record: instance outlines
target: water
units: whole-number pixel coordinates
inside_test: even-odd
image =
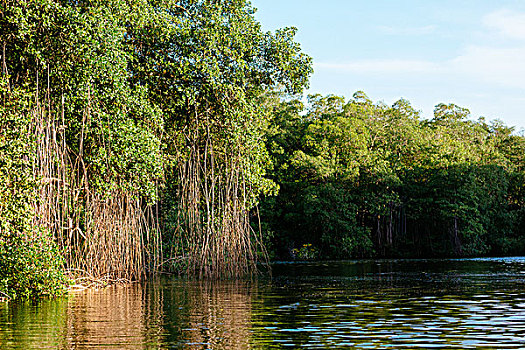
[[[36,302],[0,304],[0,349],[214,349],[353,348],[360,349],[383,348],[486,348],[525,349],[525,258],[502,258],[498,259],[433,260],[393,260],[290,264],[274,264],[272,279],[247,282],[200,283],[163,278],[145,283],[74,293],[67,298]]]

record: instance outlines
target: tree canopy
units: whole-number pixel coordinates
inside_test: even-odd
[[[317,247],[318,257],[330,258],[380,257],[389,256],[418,257],[469,256],[519,254],[523,252],[523,178],[522,136],[516,135],[499,120],[486,124],[484,119],[473,121],[468,110],[453,104],[437,104],[432,120],[423,119],[407,100],[402,99],[389,106],[382,103],[374,103],[362,92],[356,92],[349,101],[337,96],[311,96],[306,114],[298,101],[284,102],[275,105],[274,133],[268,136],[267,146],[277,169],[270,176],[280,187],[279,196],[265,198],[262,203],[263,223],[272,236],[267,242],[273,246],[275,257],[288,258],[305,245]]]

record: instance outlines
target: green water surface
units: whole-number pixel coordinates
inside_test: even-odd
[[[242,282],[190,282],[164,277],[140,284],[112,286],[104,289],[76,292],[65,298],[21,303],[0,303],[0,349],[259,349],[394,348],[525,349],[525,258],[498,258],[493,259],[435,260],[381,260],[309,263],[274,263],[272,277]]]

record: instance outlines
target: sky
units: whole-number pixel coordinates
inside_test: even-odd
[[[355,91],[362,90],[374,101],[381,101],[390,105],[402,97],[409,100],[414,108],[421,111],[424,118],[432,118],[434,106],[440,103],[454,103],[471,111],[472,120],[484,116],[487,120],[500,119],[509,126],[515,126],[517,131],[525,131],[525,0],[376,0],[251,0],[252,5],[257,9],[255,16],[265,31],[292,26],[298,29],[296,39],[301,45],[302,50],[313,58],[314,70],[307,93],[334,94],[350,98]]]

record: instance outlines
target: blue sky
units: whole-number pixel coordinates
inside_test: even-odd
[[[313,57],[315,71],[310,81],[309,93],[334,94],[349,97],[357,90],[363,90],[373,100],[391,104],[402,97],[406,99],[427,118],[432,116],[433,107],[439,103],[453,103],[470,109],[473,119],[482,116],[489,120],[498,118],[519,130],[525,127],[525,0],[476,1],[422,0],[326,0],[322,1],[302,0],[252,0],[252,5],[258,9],[256,16],[265,31],[294,25],[298,30],[296,38],[304,52]]]

